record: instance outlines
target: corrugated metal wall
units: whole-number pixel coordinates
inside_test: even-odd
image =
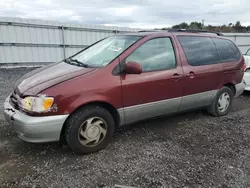
[[[71,24],[59,22],[26,19],[14,18],[6,18],[0,17],[0,67],[33,66],[48,64],[52,62],[59,61],[73,54],[91,44],[105,37],[113,35],[120,32],[131,32],[139,29],[120,27],[110,27],[99,25],[89,25]]]
[[[236,43],[242,52],[242,53],[246,53],[246,52],[250,47],[250,33],[223,33],[225,36],[226,37],[230,39]]]
[[[131,32],[139,30],[138,28],[114,27],[110,27],[99,25],[67,24],[67,23],[38,20],[31,19],[9,18],[0,17],[0,67],[33,66],[37,66],[48,64],[52,62],[59,61],[71,55],[102,38],[113,35],[119,32]],[[244,54],[250,46],[250,34],[228,33],[224,33],[225,36],[235,41]]]

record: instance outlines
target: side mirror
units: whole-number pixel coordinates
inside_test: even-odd
[[[142,68],[140,64],[135,62],[131,62],[133,61],[125,63],[124,70],[125,73],[130,74],[141,74],[142,72]]]

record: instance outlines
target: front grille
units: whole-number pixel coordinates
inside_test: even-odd
[[[20,98],[18,94],[16,93],[16,89],[10,96],[10,103],[15,109],[19,109]]]

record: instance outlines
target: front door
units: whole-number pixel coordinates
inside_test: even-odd
[[[129,123],[144,119],[158,116],[170,113],[173,113],[178,111],[181,104],[182,94],[182,90],[181,77],[183,74],[179,59],[172,41],[171,37],[161,37],[147,40],[147,41],[138,47],[129,55],[125,58],[124,63],[131,61],[141,64],[142,68],[142,74],[126,74],[121,77],[123,97],[123,101],[125,118],[126,123]]]
[[[218,90],[220,89],[223,77],[222,67],[219,54],[216,49],[215,45],[210,37],[192,36],[177,36],[176,41],[177,44],[179,40],[179,44],[180,53],[182,60],[183,69],[184,73],[183,86],[183,99],[182,104],[180,110],[182,111],[190,109],[197,108],[210,105],[212,102]]]

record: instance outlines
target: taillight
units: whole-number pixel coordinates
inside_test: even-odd
[[[245,61],[242,67],[242,70],[244,73],[247,67]]]

